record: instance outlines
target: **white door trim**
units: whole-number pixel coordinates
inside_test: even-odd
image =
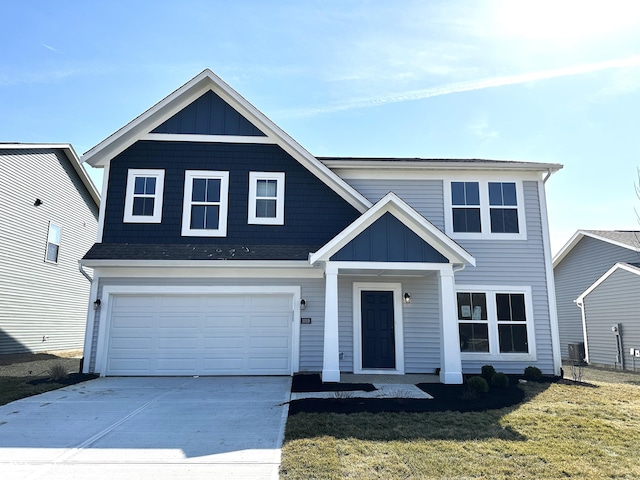
[[[368,282],[353,282],[353,357],[354,362],[353,366],[355,374],[404,374],[404,336],[402,310],[402,285],[398,283]],[[362,330],[361,293],[363,290],[368,291],[389,291],[393,292],[394,314],[395,363],[396,369],[372,370],[362,368],[362,345],[361,338]]]
[[[133,295],[147,295],[169,294],[174,295],[239,294],[287,294],[292,296],[293,325],[291,330],[292,342],[291,375],[299,370],[300,328],[300,310],[301,288],[297,286],[147,286],[123,285],[121,286],[103,286],[101,297],[101,308],[96,351],[95,371],[104,377],[107,369],[107,358],[112,306],[112,296],[120,294]]]

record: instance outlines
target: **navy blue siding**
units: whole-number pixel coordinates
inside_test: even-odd
[[[200,244],[295,245],[322,246],[359,216],[359,212],[277,145],[170,142],[140,141],[113,159],[110,167],[103,239],[103,243],[166,243]],[[227,238],[181,237],[181,228],[185,170],[202,170],[229,171],[229,201]],[[127,172],[129,168],[165,169],[164,201],[161,224],[123,223],[124,206]],[[262,171],[285,172],[285,225],[248,225],[248,188],[250,171]]]
[[[447,259],[391,214],[387,212],[334,255],[330,260],[337,261],[363,261],[386,262],[415,262],[448,263]]]
[[[250,136],[266,136],[262,132],[211,90],[203,95],[152,131],[152,133],[179,134],[231,135]]]

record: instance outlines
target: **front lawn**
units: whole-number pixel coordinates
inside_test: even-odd
[[[593,382],[596,386],[527,383],[521,386],[525,392],[525,401],[517,406],[482,412],[378,413],[339,414],[331,413],[301,413],[289,417],[282,454],[281,479],[375,479],[474,478],[508,479],[585,478],[640,478],[638,451],[640,443],[640,387],[631,383],[609,383]]]

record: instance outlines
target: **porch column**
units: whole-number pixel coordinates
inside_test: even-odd
[[[447,384],[459,384],[463,383],[458,325],[457,317],[456,296],[453,269],[452,265],[448,265],[445,269],[440,271],[439,277],[442,325],[441,332],[441,359],[440,382]]]
[[[338,316],[338,281],[337,283],[338,270],[327,261],[325,271],[325,306],[323,359],[322,382],[340,382],[339,351]]]

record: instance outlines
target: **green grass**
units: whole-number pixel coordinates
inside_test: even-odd
[[[640,390],[635,380],[627,383],[597,383],[597,388],[576,385],[527,383],[523,386],[527,399],[519,406],[492,411],[467,413],[443,412],[415,414],[300,414],[289,417],[282,454],[281,479],[390,479],[456,478],[527,479],[570,478],[640,478],[638,451],[640,444]]]
[[[35,380],[49,378],[48,376],[42,377],[26,376],[28,377],[0,377],[0,405],[4,405],[13,401],[26,397],[61,388],[68,385],[55,382],[45,382],[34,385],[28,382]]]

